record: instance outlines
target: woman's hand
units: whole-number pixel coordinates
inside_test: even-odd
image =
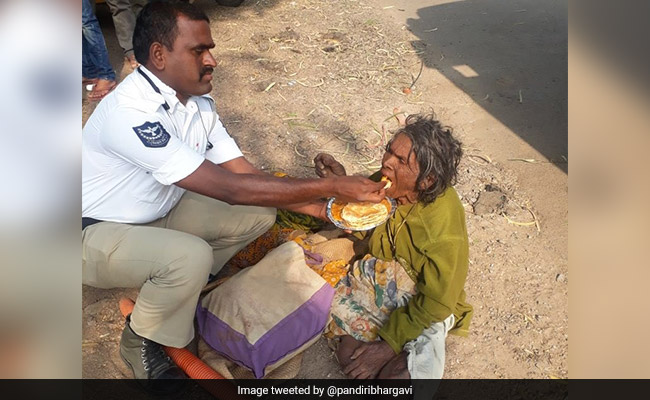
[[[319,153],[314,159],[316,173],[319,177],[323,178],[335,176],[343,176],[347,175],[345,169],[342,164],[335,160],[333,156],[329,154],[325,153]]]
[[[376,377],[382,369],[391,359],[396,356],[390,345],[384,341],[375,341],[360,344],[354,351],[350,358],[352,360],[348,365],[344,367],[343,371],[349,378],[356,379],[372,379]]]

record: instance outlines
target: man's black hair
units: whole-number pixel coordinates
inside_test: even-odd
[[[149,51],[152,44],[156,42],[160,43],[169,50],[173,50],[173,44],[178,34],[177,19],[180,14],[191,20],[196,21],[204,20],[209,23],[209,19],[203,11],[191,4],[183,2],[158,0],[159,1],[153,1],[145,5],[139,14],[136,21],[133,37],[133,47],[136,60],[141,64],[145,66],[149,59]]]

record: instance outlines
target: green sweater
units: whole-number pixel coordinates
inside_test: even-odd
[[[417,293],[412,297],[407,305],[393,311],[388,322],[380,329],[379,334],[392,348],[396,353],[402,352],[403,345],[419,336],[423,330],[435,322],[443,321],[453,313],[456,319],[456,323],[450,332],[462,336],[467,336],[473,308],[465,302],[464,287],[468,271],[469,250],[464,211],[463,207],[454,188],[450,187],[432,203],[427,205],[420,203],[399,206],[393,216],[385,223],[375,228],[369,241],[369,249],[372,256],[385,260],[397,259],[416,284]],[[395,232],[406,217],[406,221],[395,238],[396,255],[392,254],[388,231]]]

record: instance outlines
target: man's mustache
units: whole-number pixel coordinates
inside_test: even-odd
[[[211,67],[206,67],[201,70],[200,77],[201,78],[207,74],[211,74],[212,73],[214,69]]]

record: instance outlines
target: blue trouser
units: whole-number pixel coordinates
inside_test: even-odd
[[[82,75],[86,78],[97,78],[114,81],[116,79],[115,72],[110,63],[106,46],[100,26],[89,0],[82,0]]]

